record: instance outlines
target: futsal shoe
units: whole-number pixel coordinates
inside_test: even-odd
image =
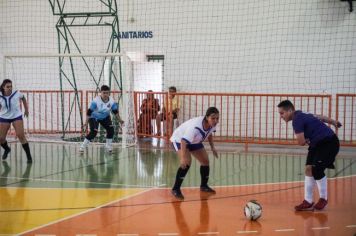
[[[2,160],[6,160],[11,150],[10,147],[9,149],[5,149],[3,155],[2,156]]]
[[[106,145],[105,148],[108,153],[112,153],[113,151],[113,150],[112,146],[108,145]]]
[[[81,145],[79,149],[79,153],[84,153],[85,149],[86,148]]]
[[[310,203],[308,201],[304,200],[302,200],[304,201],[300,204],[296,206],[295,205],[295,210],[298,211],[312,211],[315,209],[313,208],[314,202]]]
[[[328,202],[326,199],[322,198],[321,197],[315,205],[314,204],[314,209],[319,210],[323,210],[326,206]]]
[[[216,191],[207,185],[206,186],[202,186],[200,187],[200,191],[213,194],[216,194]]]
[[[180,189],[172,189],[171,192],[174,197],[180,200],[184,200],[184,197]]]

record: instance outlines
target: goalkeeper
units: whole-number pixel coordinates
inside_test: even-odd
[[[100,96],[95,97],[91,103],[89,108],[87,112],[87,119],[84,125],[85,128],[89,124],[90,131],[84,140],[80,147],[79,151],[83,153],[85,149],[89,144],[96,136],[98,132],[99,123],[104,127],[107,133],[106,136],[106,143],[105,147],[108,152],[112,152],[112,141],[114,133],[114,129],[110,115],[110,111],[115,114],[118,120],[121,125],[124,123],[119,114],[118,105],[113,99],[110,95],[110,89],[107,85],[103,85],[100,90]]]

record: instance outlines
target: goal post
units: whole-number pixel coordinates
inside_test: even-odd
[[[113,116],[115,131],[114,141],[121,143],[125,147],[136,143],[134,111],[134,96],[133,63],[125,53],[92,53],[90,54],[8,54],[4,56],[3,65],[4,78],[12,80],[14,88],[24,93],[29,104],[30,115],[24,122],[26,133],[32,136],[40,135],[44,137],[60,137],[64,140],[75,141],[81,140],[85,134],[83,128],[86,118],[86,111],[92,99],[99,94],[100,87],[105,84],[110,86],[114,100],[118,102],[120,115],[125,122],[122,128]],[[104,141],[104,131],[94,141]]]

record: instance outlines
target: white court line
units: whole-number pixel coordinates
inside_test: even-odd
[[[319,230],[330,229],[330,227],[313,227],[312,230]]]
[[[54,234],[35,234],[35,236],[57,236]]]
[[[242,187],[258,186],[269,185],[274,185],[287,184],[304,183],[304,180],[302,181],[297,180],[299,181],[295,181],[277,182],[261,183],[251,184],[233,185],[212,185],[212,186],[220,188],[225,188]],[[356,177],[356,173],[355,175],[342,176],[338,177],[328,178],[328,180],[333,180],[349,178]],[[183,188],[188,189],[196,188],[198,187],[185,187]],[[168,187],[163,187],[159,189],[171,189]],[[210,177],[209,180],[210,182]],[[292,186],[295,187],[297,186]]]
[[[279,232],[288,232],[295,231],[295,229],[277,229],[274,231]]]
[[[88,210],[75,214],[65,217],[62,218],[46,224],[39,226],[23,232],[19,233],[20,235],[34,231],[48,226],[51,225],[76,217],[87,213],[104,207],[112,204],[120,202],[133,197],[143,194],[152,190],[153,189],[148,189],[146,190],[145,190],[129,196],[127,196],[121,199],[117,199],[105,204],[97,206],[98,207],[88,209]]]
[[[140,234],[117,234],[117,236],[137,236]]]
[[[136,185],[118,184],[107,182],[106,183],[100,182],[81,181],[69,180],[59,180],[53,179],[35,178],[31,178],[13,177],[0,177],[0,179],[11,179],[22,180],[33,181],[52,182],[59,182],[70,183],[89,184],[105,185],[118,186],[129,187],[148,188],[153,188],[167,186],[164,184],[162,184],[158,186],[150,186]]]
[[[215,235],[219,234],[219,232],[199,232],[198,235]]]
[[[245,234],[254,233],[258,233],[258,231],[237,231],[237,234]]]
[[[17,234],[4,234],[0,233],[0,236],[13,236]],[[54,235],[49,235],[52,236],[56,236]],[[36,236],[36,235],[35,234],[35,236]]]
[[[158,233],[158,235],[163,236],[167,236],[178,235],[178,233]]]
[[[345,227],[349,228],[353,228],[356,227],[356,225],[348,225]]]

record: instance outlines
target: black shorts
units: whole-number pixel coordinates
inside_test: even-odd
[[[109,116],[107,117],[102,120],[98,120],[94,118],[89,118],[88,122],[89,124],[90,130],[92,131],[96,131],[94,130],[98,131],[99,125],[100,124],[107,130],[111,127],[113,126],[111,119],[111,117]]]
[[[335,135],[332,136],[327,138],[317,143],[315,147],[309,147],[308,152],[306,163],[306,165],[311,165],[316,167],[320,167],[324,169],[329,168],[329,169],[333,169],[335,168],[334,164],[337,153],[338,155],[340,145],[338,137]]]

